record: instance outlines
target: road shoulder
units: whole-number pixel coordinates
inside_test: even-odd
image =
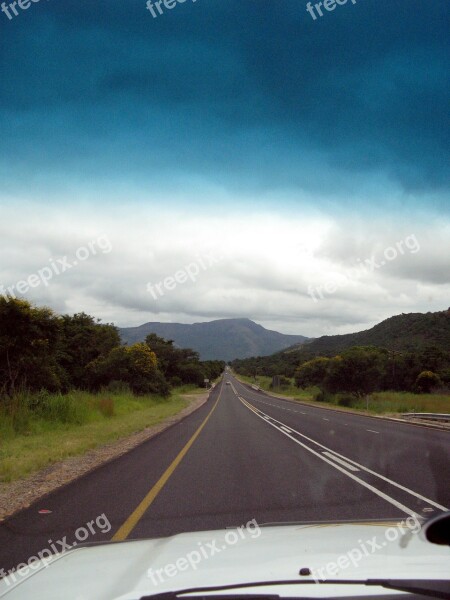
[[[324,406],[319,403],[313,402],[307,402],[279,394],[272,393],[262,389],[257,390],[269,397],[313,408],[347,414],[351,414],[376,419],[381,419],[419,427],[425,427],[442,431],[446,431],[450,432],[450,424],[442,423],[432,423],[417,419],[417,420],[406,419],[393,416],[371,414],[364,411],[348,408],[329,406]],[[251,391],[251,385],[235,376],[238,381],[243,385],[248,387]]]
[[[177,414],[170,417],[162,422],[126,437],[99,447],[82,455],[71,457],[40,470],[22,479],[8,483],[0,483],[0,522],[14,513],[27,507],[35,501],[114,459],[128,452],[140,444],[152,438],[187,417],[206,403],[210,393],[206,392],[201,394],[185,394],[181,396],[190,403]]]

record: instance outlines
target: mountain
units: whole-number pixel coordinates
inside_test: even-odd
[[[119,332],[123,342],[129,344],[144,341],[148,334],[153,333],[163,338],[173,340],[177,346],[191,348],[198,351],[202,360],[216,359],[229,361],[238,358],[245,358],[257,355],[268,355],[293,345],[302,343],[309,338],[299,335],[288,335],[267,329],[246,318],[238,319],[224,319],[208,322],[189,324],[150,322],[137,327],[119,328]]]
[[[450,346],[450,309],[446,311],[422,313],[406,313],[388,318],[370,329],[355,333],[349,334],[319,337],[306,344],[300,350],[306,350],[314,354],[333,355],[352,346],[366,346],[370,345],[394,350],[413,351],[432,345],[447,350]]]
[[[450,347],[450,310],[440,312],[416,313],[403,314],[391,317],[367,330],[350,334],[327,336],[319,337],[277,352],[270,356],[253,357],[248,359],[233,361],[233,368],[243,374],[253,374],[257,372],[268,375],[283,374],[292,377],[298,365],[316,356],[333,356],[348,348],[355,346],[375,346],[397,351],[410,352],[420,352],[431,346],[436,347],[447,354]]]

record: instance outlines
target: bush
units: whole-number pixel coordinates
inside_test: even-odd
[[[441,381],[438,375],[431,371],[422,371],[418,376],[416,380],[415,385],[416,390],[420,393],[429,393],[434,389],[441,385]]]
[[[319,390],[318,392],[314,394],[313,399],[315,401],[320,402],[324,402],[329,401],[329,394],[328,394],[322,390]]]
[[[114,394],[131,394],[131,390],[130,386],[126,381],[118,380],[111,380],[107,385],[102,388],[102,391],[108,392]]]
[[[356,401],[355,397],[349,394],[338,394],[336,397],[337,405],[343,407],[354,407],[356,403]]]
[[[291,383],[290,379],[282,375],[278,375],[273,377],[269,387],[271,388],[269,389],[286,389],[290,387]]]
[[[280,376],[280,385],[283,387],[290,387],[291,385],[291,380],[288,378],[284,376]]]

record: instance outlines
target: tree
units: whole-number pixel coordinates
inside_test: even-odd
[[[61,386],[62,371],[57,360],[57,344],[60,334],[61,326],[60,319],[48,308],[37,308],[26,300],[0,296],[0,379],[1,385],[0,392],[11,396],[19,389],[37,390],[44,388],[56,392]]]
[[[67,387],[86,388],[86,368],[89,363],[98,358],[107,356],[112,349],[120,346],[120,336],[116,327],[109,324],[102,324],[91,316],[84,313],[79,313],[72,316],[66,315],[61,317],[62,324],[61,337],[59,348],[59,360],[61,365],[67,373]]]
[[[168,378],[175,368],[176,362],[176,349],[174,348],[172,340],[166,340],[153,333],[148,335],[147,336],[145,342],[150,349],[156,354],[159,368]]]
[[[137,394],[155,393],[165,396],[169,394],[169,386],[157,365],[157,359],[155,353],[151,351],[145,343],[137,343],[131,346],[120,346],[111,350],[108,356],[95,359],[87,366],[88,380],[92,389],[97,390],[113,381],[122,381],[128,383],[132,391]]]
[[[422,371],[418,376],[415,383],[416,390],[420,393],[429,393],[435,388],[441,385],[441,381],[438,375],[431,371]]]
[[[386,368],[387,360],[387,351],[373,347],[354,347],[331,359],[324,382],[324,386],[327,391],[332,393],[343,392],[347,392],[359,397],[363,396],[380,388],[382,383]]]
[[[225,361],[217,360],[211,360],[207,361],[201,361],[201,366],[206,379],[207,377],[211,381],[219,377],[225,368]]]
[[[204,386],[204,379],[208,378],[208,369],[203,366],[199,359],[199,354],[193,350],[188,348],[176,348],[173,344],[173,340],[166,340],[154,334],[149,334],[146,338],[146,345],[156,354],[159,367],[168,381],[173,384],[179,384],[179,382]]]
[[[326,376],[328,368],[330,363],[330,359],[325,357],[317,357],[300,365],[295,372],[295,379],[297,387],[302,388],[313,386],[319,386],[321,387]]]
[[[381,386],[382,389],[397,390],[412,390],[417,376],[420,371],[420,362],[418,354],[413,352],[399,352],[388,349],[388,361],[383,382]]]

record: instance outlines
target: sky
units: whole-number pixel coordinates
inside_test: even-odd
[[[394,314],[446,310],[450,305],[449,84],[449,0],[350,0],[327,11],[301,0],[164,0],[158,7],[143,0],[86,1],[26,0],[13,11],[6,0],[0,17],[0,293],[11,293],[63,313],[85,312],[122,327],[153,321],[199,322],[221,318],[248,317],[270,329],[313,337],[366,329]]]

